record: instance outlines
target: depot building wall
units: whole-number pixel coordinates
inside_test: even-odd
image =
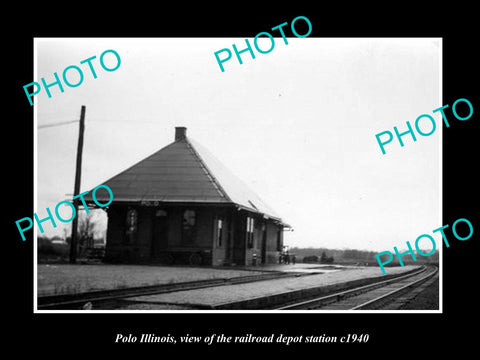
[[[105,260],[111,262],[132,262],[136,263],[150,261],[163,252],[175,250],[207,250],[211,252],[214,232],[214,220],[217,215],[216,209],[207,207],[155,207],[132,205],[113,205],[108,208],[108,224]],[[184,230],[184,211],[187,209],[194,212],[194,225],[187,238]]]
[[[278,224],[270,219],[264,219],[262,215],[249,213],[244,216],[241,223],[243,225],[241,229],[247,229],[247,218],[250,217],[253,219],[254,223],[252,238],[249,243],[247,231],[243,231],[240,235],[242,239],[245,239],[243,249],[245,256],[243,264],[246,265],[273,264],[278,262],[279,252],[281,251],[283,244],[283,226]]]
[[[174,254],[177,263],[186,262],[189,253],[196,252],[201,252],[203,257],[203,265],[221,266],[226,265],[259,265],[265,263],[276,263],[283,244],[283,227],[270,219],[265,219],[260,214],[237,210],[231,207],[213,206],[150,206],[119,204],[114,204],[107,209],[108,223],[105,261],[124,263],[163,262],[165,253]],[[192,221],[194,216],[194,226],[186,229],[186,222]],[[253,228],[248,226],[248,218],[254,223]]]
[[[138,262],[150,258],[151,238],[152,220],[150,214],[150,209],[140,207],[121,205],[110,206],[107,212],[108,216],[107,238],[106,247],[105,260],[113,262]],[[137,223],[135,229],[130,229],[127,220],[127,213],[134,208],[137,212]]]

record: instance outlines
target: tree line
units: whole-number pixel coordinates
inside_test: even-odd
[[[290,249],[290,253],[295,255],[297,262],[329,264],[341,264],[377,266],[378,264],[377,260],[375,256],[379,252],[374,251],[351,249],[341,249],[315,248],[307,247],[309,248],[292,247]],[[434,263],[438,264],[439,260],[439,253],[437,249],[435,253],[428,257],[426,257],[416,254],[416,261],[413,261],[411,255],[406,255],[402,257],[403,264],[415,264]],[[400,266],[398,260],[395,256],[393,261],[386,266]]]

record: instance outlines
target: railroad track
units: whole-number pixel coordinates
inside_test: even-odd
[[[390,303],[424,283],[433,277],[438,273],[438,268],[433,266],[423,266],[419,271],[387,280],[347,290],[329,295],[283,305],[274,309],[277,310],[372,310],[384,308]]]
[[[248,283],[252,282],[268,280],[311,275],[310,273],[282,272],[271,272],[266,274],[226,278],[195,281],[147,286],[119,289],[115,289],[95,291],[73,294],[67,294],[47,296],[39,296],[37,299],[37,310],[60,310],[83,309],[86,304],[95,308],[100,308],[106,304],[111,304],[118,300],[130,297],[146,295],[152,295],[180,291],[227,285]],[[109,309],[112,306],[108,305]]]

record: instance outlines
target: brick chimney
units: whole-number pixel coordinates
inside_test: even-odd
[[[175,141],[178,141],[183,139],[186,138],[186,132],[187,128],[185,127],[175,127]]]

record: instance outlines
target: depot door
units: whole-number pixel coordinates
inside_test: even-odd
[[[266,263],[266,254],[267,236],[267,229],[266,224],[262,224],[262,231],[261,250],[261,263],[264,264]]]
[[[168,247],[168,215],[167,211],[163,210],[156,210],[154,214],[153,226],[152,247],[152,257],[154,258],[159,257],[159,254]]]

